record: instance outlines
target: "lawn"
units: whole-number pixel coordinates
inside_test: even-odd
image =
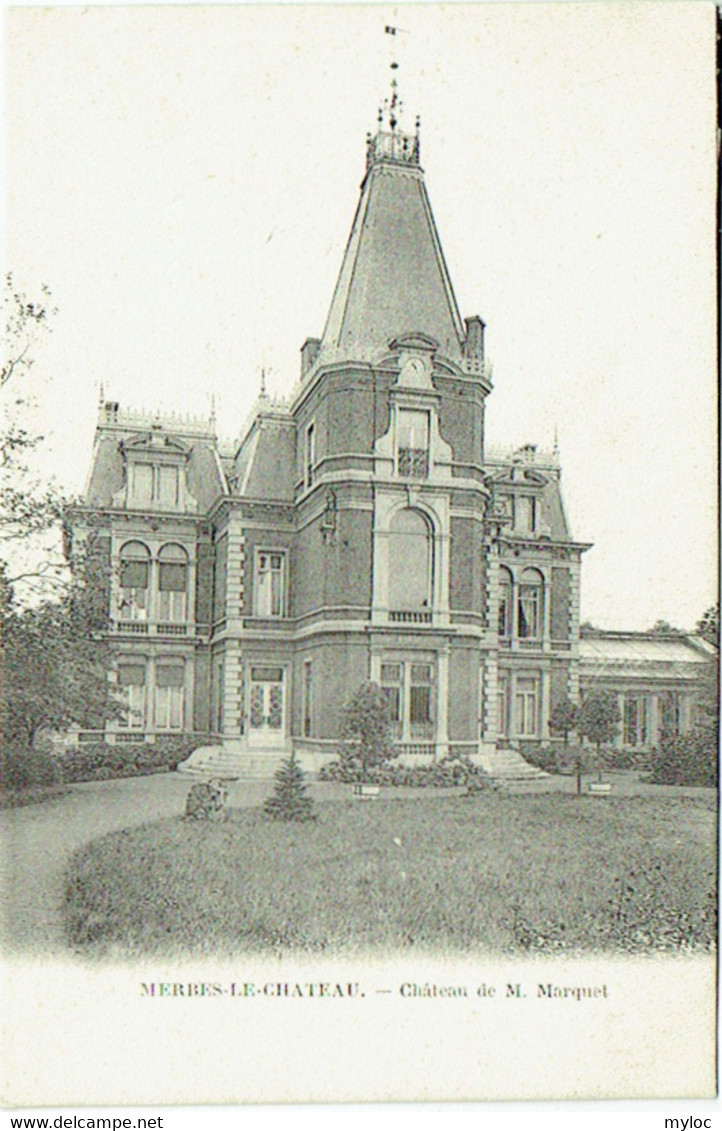
[[[716,926],[716,794],[599,799],[558,794],[515,796],[488,791],[471,798],[434,793],[396,799],[391,790],[374,802],[327,801],[317,806],[318,821],[300,826],[269,820],[257,809],[231,809],[224,824],[173,819],[109,835],[88,845],[71,862],[66,891],[66,928],[73,948],[90,956],[277,954],[376,955],[420,952],[511,954],[706,950],[714,945]]]

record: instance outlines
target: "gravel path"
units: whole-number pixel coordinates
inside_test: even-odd
[[[62,923],[62,900],[65,869],[72,854],[86,843],[108,832],[139,825],[183,812],[192,779],[175,773],[75,785],[68,794],[58,799],[0,812],[0,881],[3,897],[0,925],[0,945],[6,953],[57,955],[66,948]],[[228,802],[233,806],[256,805],[270,793],[270,782],[251,781],[232,785]]]

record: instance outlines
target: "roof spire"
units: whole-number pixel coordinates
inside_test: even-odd
[[[259,395],[261,399],[267,399],[266,382],[266,373],[265,366],[261,366],[261,372],[260,391]]]
[[[390,62],[391,78],[391,90],[390,97],[385,99],[378,112],[376,135],[367,134],[367,171],[380,160],[388,160],[418,166],[420,154],[419,149],[419,136],[420,120],[417,115],[414,134],[403,132],[399,125],[404,102],[400,99],[398,75],[399,64],[395,58]],[[384,32],[395,36],[404,29],[387,27]]]

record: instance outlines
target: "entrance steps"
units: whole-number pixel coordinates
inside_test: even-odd
[[[218,778],[225,780],[271,780],[287,755],[278,751],[252,753],[237,751],[221,745],[199,747],[183,762],[178,765],[177,772],[190,776],[207,779]]]
[[[487,758],[485,766],[492,779],[501,783],[540,781],[549,777],[546,772],[526,761],[519,752],[510,747],[497,747]]]

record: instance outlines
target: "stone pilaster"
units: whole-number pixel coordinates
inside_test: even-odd
[[[575,703],[579,701],[580,693],[580,590],[581,562],[577,560],[570,563],[569,612],[570,646],[570,659],[568,677],[568,696],[571,702]]]

